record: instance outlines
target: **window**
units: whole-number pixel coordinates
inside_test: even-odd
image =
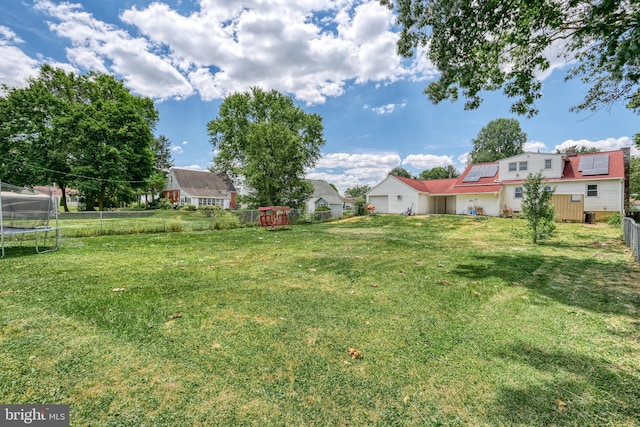
[[[519,170],[522,171],[527,171],[528,169],[528,165],[527,161],[522,161],[524,162],[519,162]]]
[[[199,206],[223,206],[224,204],[224,199],[214,198],[199,198],[198,201]]]
[[[598,185],[596,184],[588,184],[587,187],[587,197],[597,197],[598,195]]]
[[[521,187],[515,187],[515,192],[514,197],[517,198],[522,198],[523,196],[523,188]]]
[[[511,162],[508,164],[508,168],[509,172],[512,172],[517,170],[517,162]]]
[[[545,186],[544,189],[547,192],[552,192],[553,190],[551,186]]]
[[[552,167],[552,160],[550,159],[545,159],[545,169],[551,169]]]

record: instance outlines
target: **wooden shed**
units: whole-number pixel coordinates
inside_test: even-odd
[[[557,221],[572,222],[583,222],[585,217],[584,206],[584,196],[581,194],[552,194],[551,205],[555,208],[556,218]]]

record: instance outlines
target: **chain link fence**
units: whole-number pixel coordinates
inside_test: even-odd
[[[630,248],[637,262],[640,262],[640,226],[632,218],[626,217],[623,220],[623,232],[625,244]]]
[[[60,228],[64,237],[80,237],[84,236],[168,232],[215,230],[259,226],[259,217],[261,213],[256,210],[219,211],[209,210],[190,211],[169,209],[169,210],[123,211],[70,212],[59,214]],[[292,225],[308,224],[325,222],[353,216],[356,212],[352,210],[345,210],[342,216],[338,217],[330,211],[315,212],[310,214],[303,211],[293,209],[289,213],[290,220]]]

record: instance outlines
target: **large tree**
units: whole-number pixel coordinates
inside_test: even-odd
[[[418,175],[418,179],[423,180],[431,180],[452,178],[456,178],[461,175],[453,165],[448,165],[445,167],[435,167],[431,169],[424,170]]]
[[[524,149],[523,147],[527,137],[525,133],[521,130],[519,122],[515,119],[506,119],[502,118],[491,121],[484,127],[480,131],[477,136],[472,142],[474,147],[470,153],[469,158],[469,163],[476,163],[491,162],[523,153]]]
[[[465,109],[476,109],[482,101],[482,92],[502,89],[508,97],[515,98],[511,110],[517,114],[536,115],[535,101],[542,96],[540,74],[551,67],[550,52],[556,51],[561,60],[575,63],[569,77],[579,76],[591,86],[585,98],[575,108],[592,110],[620,101],[636,112],[640,111],[639,81],[640,77],[640,3],[636,0],[569,0],[565,1],[549,0],[380,0],[391,8],[395,4],[401,33],[398,45],[399,53],[408,57],[423,51],[440,72],[440,77],[424,90],[435,104],[445,99],[457,99],[460,92],[466,100]]]
[[[25,87],[15,88],[2,87],[5,94],[0,103],[0,151],[4,165],[0,178],[9,178],[17,184],[28,185],[48,185],[54,183],[62,189],[72,186],[79,190],[87,209],[104,208],[108,199],[112,203],[133,201],[136,190],[145,186],[146,180],[153,172],[154,158],[152,150],[153,136],[152,131],[159,117],[151,100],[134,95],[112,76],[94,72],[80,76],[44,65],[38,76],[28,80]]]
[[[96,206],[102,211],[105,207],[105,201],[110,200],[112,204],[128,203],[135,200],[137,190],[145,188],[147,179],[155,170],[155,156],[152,150],[154,142],[153,130],[158,119],[158,114],[151,99],[134,96],[124,87],[123,83],[108,75],[96,73],[82,76],[84,89],[82,94],[83,102],[75,104],[70,118],[76,125],[76,130],[72,136],[73,151],[79,155],[74,161],[72,170],[80,179],[75,179],[74,184],[83,196],[87,210],[93,210]]]
[[[314,166],[320,156],[320,150],[324,143],[322,119],[319,115],[306,113],[294,104],[292,99],[274,90],[267,92],[254,86],[249,92],[231,94],[224,99],[220,107],[218,117],[208,122],[208,130],[213,147],[217,152],[214,169],[228,173],[233,176],[243,176],[248,187],[252,189],[252,193],[248,195],[248,202],[253,206],[287,205],[293,207],[302,207],[313,191],[312,185],[304,178],[305,170]]]
[[[7,180],[16,185],[44,185],[55,184],[62,190],[62,205],[67,212],[65,192],[71,178],[71,168],[72,160],[70,142],[70,135],[74,132],[75,124],[67,120],[77,96],[79,81],[76,75],[45,65],[40,70],[38,76],[29,78],[25,87],[13,87],[1,86],[6,95],[0,98],[0,157],[2,164],[0,171],[0,179]]]

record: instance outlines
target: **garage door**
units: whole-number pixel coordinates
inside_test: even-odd
[[[369,203],[373,205],[375,207],[375,211],[373,212],[380,213],[388,213],[388,196],[386,195],[384,196],[370,196],[369,199]]]

